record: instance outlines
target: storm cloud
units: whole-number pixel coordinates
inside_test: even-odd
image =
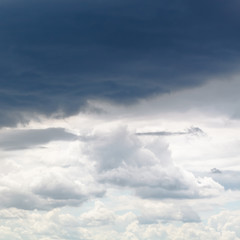
[[[1,55],[0,62],[0,82],[1,86],[0,107],[0,125],[13,125],[27,120],[27,113],[40,113],[48,115],[58,112],[63,116],[74,114],[85,104],[87,99],[96,98],[106,99],[121,103],[128,103],[144,97],[194,86],[204,83],[212,77],[220,76],[236,71],[239,64],[239,27],[240,21],[238,12],[239,2],[235,0],[230,2],[213,0],[193,1],[186,0],[178,1],[124,1],[77,1],[73,0],[67,1],[46,0],[34,2],[28,0],[18,1],[1,1],[0,8],[1,33],[0,44]]]

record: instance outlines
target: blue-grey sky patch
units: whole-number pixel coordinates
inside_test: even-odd
[[[144,207],[141,211],[143,212],[138,218],[139,223],[142,224],[148,224],[146,225],[152,224],[156,224],[159,222],[179,221],[188,222],[200,222],[201,220],[197,213],[192,209],[188,206],[184,206],[178,205],[180,206],[174,206],[174,209],[166,209],[166,207],[162,206],[161,208],[155,209],[144,209]]]
[[[207,173],[201,172],[203,173],[196,173],[197,176],[202,176],[200,177],[206,176],[210,177],[215,181],[222,185],[226,190],[239,190],[240,188],[240,173],[239,171],[225,170],[220,170],[216,168],[211,169],[211,172]]]

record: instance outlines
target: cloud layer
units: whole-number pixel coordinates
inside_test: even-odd
[[[0,148],[4,149],[5,150],[14,150],[28,148],[45,144],[52,141],[72,141],[79,138],[75,135],[66,131],[62,128],[48,128],[46,129],[29,129],[17,130],[19,129],[13,130],[3,130],[1,131],[0,140]]]
[[[209,176],[196,177],[190,172],[175,164],[172,159],[168,146],[161,138],[154,138],[144,144],[134,132],[130,132],[124,125],[107,130],[96,131],[87,141],[80,140],[73,135],[60,128],[17,130],[5,133],[5,146],[3,143],[3,149],[6,155],[2,160],[2,171],[0,195],[2,200],[0,206],[4,208],[13,207],[23,209],[49,209],[62,206],[77,206],[92,198],[101,197],[112,187],[127,188],[132,191],[139,197],[145,199],[193,199],[215,197],[223,192],[223,187]],[[32,149],[32,147],[44,143],[48,148],[38,148]],[[13,159],[19,159],[19,155],[24,157],[19,162]],[[13,157],[9,163],[9,156]],[[13,138],[12,142],[6,140]],[[52,140],[62,140],[57,142]],[[27,157],[30,153],[31,158]],[[25,151],[25,155],[21,154]]]
[[[0,239],[5,240],[15,239],[24,240],[31,240],[36,239],[45,240],[56,239],[63,240],[67,239],[94,240],[108,240],[112,239],[123,240],[129,240],[133,239],[138,240],[156,240],[160,238],[164,240],[172,239],[177,240],[191,239],[200,240],[204,239],[209,240],[213,239],[228,240],[237,240],[240,238],[239,225],[239,211],[224,211],[211,217],[207,224],[186,223],[179,227],[173,224],[160,223],[148,225],[139,223],[135,214],[123,214],[119,216],[115,212],[110,210],[101,202],[96,202],[94,207],[91,211],[87,211],[82,214],[75,216],[62,212],[59,208],[45,213],[37,211],[31,213],[23,210],[12,209],[4,210],[0,210],[0,221],[2,225],[0,229],[1,234]],[[92,224],[88,225],[89,221]]]

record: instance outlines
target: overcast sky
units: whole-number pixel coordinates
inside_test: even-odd
[[[240,94],[240,30],[240,2],[236,0],[227,1],[223,0],[147,0],[40,0],[0,0],[0,176],[0,240],[187,240],[236,240],[240,239]]]

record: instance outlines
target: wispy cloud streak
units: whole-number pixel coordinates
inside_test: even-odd
[[[198,136],[205,135],[204,131],[201,129],[197,127],[192,127],[184,131],[172,132],[168,131],[164,131],[148,132],[144,132],[136,133],[136,135],[141,136],[164,136],[181,135],[196,135]]]

